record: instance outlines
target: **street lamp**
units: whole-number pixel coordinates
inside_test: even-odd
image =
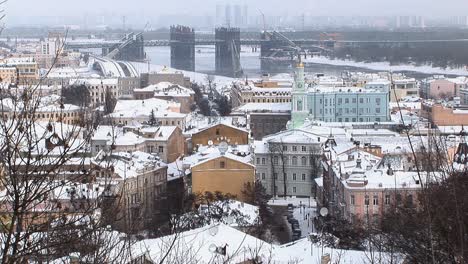
[[[323,256],[323,230],[326,224],[324,223],[321,229],[320,235],[321,235],[320,239],[321,247],[321,252]],[[326,217],[327,216],[329,212],[327,208],[326,207],[322,207],[319,212],[322,217]],[[311,256],[313,256],[313,243],[312,234],[310,235],[311,245]],[[313,222],[312,225],[312,229],[314,225],[314,223]]]
[[[325,218],[328,214],[329,212],[327,208],[326,207],[322,207],[320,210],[320,215]],[[326,224],[325,221],[323,225],[322,224],[321,233],[321,255],[323,255],[323,230]]]

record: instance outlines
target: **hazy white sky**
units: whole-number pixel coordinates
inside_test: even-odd
[[[235,0],[231,1],[209,0],[9,0],[6,6],[6,10],[9,16],[13,17],[22,16],[80,16],[86,13],[91,14],[111,13],[118,14],[132,14],[159,15],[179,13],[194,13],[197,9],[203,14],[214,14],[216,4],[231,3],[249,4],[249,13],[254,14],[260,9],[266,14],[274,15],[287,14],[292,15],[306,13],[321,15],[344,15],[348,14],[353,15],[359,14],[366,15],[391,15],[399,13],[403,14],[434,15],[442,14],[449,15],[459,15],[468,14],[468,0],[286,0]]]

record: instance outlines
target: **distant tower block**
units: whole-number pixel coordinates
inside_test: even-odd
[[[216,29],[215,33],[216,45],[215,49],[216,51],[216,61],[215,65],[216,73],[221,75],[233,77],[239,77],[243,75],[240,60],[241,45],[240,40],[240,28],[226,28],[222,27]]]
[[[171,67],[182,70],[191,71],[195,71],[195,32],[193,28],[177,25],[179,26],[171,26],[170,30],[170,34],[171,60]]]

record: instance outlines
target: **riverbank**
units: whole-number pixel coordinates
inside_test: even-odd
[[[302,60],[306,65],[306,66],[319,64],[320,65],[345,66],[358,68],[363,69],[361,68],[377,71],[407,72],[416,72],[429,75],[433,74],[452,75],[464,76],[468,76],[468,71],[465,69],[456,69],[448,68],[446,69],[435,67],[428,65],[423,65],[419,66],[415,65],[392,65],[388,62],[358,62],[350,60],[332,59],[325,57],[319,56],[317,57],[311,57]]]

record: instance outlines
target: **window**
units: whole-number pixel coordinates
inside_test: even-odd
[[[163,146],[159,146],[158,148],[158,152],[161,153],[165,152],[164,151],[164,147]]]
[[[293,193],[296,193],[296,187],[293,187]]]
[[[351,205],[355,205],[355,196],[353,195],[350,196],[350,201]]]
[[[293,180],[296,181],[297,180],[296,173],[293,173]]]
[[[400,203],[402,199],[401,194],[396,194],[396,202],[399,204]]]
[[[220,135],[220,129],[218,127],[216,130],[216,135]]]
[[[278,178],[278,173],[274,173],[273,175],[275,180],[279,179]]]
[[[307,161],[306,157],[302,156],[304,157],[301,157],[301,164],[302,166],[306,166],[307,165]]]
[[[407,202],[408,206],[411,206],[409,207],[413,206],[413,196],[412,195],[408,195],[407,198]]]
[[[385,205],[389,205],[390,203],[390,195],[386,194],[388,195],[385,195]]]
[[[364,98],[360,98],[359,101],[359,103],[362,103],[360,104],[364,103]]]
[[[349,98],[345,98],[345,103],[348,104],[349,102]]]
[[[265,178],[265,173],[262,173],[261,176],[262,180],[265,180],[266,176]]]
[[[357,101],[357,99],[356,98],[352,98],[352,103],[356,103]]]
[[[297,150],[297,146],[293,146],[292,149],[295,153]]]
[[[262,158],[262,165],[265,165],[266,161],[266,159],[264,158]]]
[[[225,163],[226,162],[222,161],[220,163],[220,168],[224,169],[225,167]]]
[[[303,109],[302,105],[302,101],[300,99],[299,101],[298,99],[297,104],[296,110],[298,111],[302,111],[302,107]]]
[[[302,180],[305,181],[306,179],[306,174],[302,174]]]
[[[367,195],[365,195],[365,205],[369,205],[369,196]]]
[[[341,105],[342,103],[342,99],[340,97],[338,100],[338,105]]]
[[[376,108],[375,111],[376,113],[380,113],[381,111],[380,112],[381,109],[380,108]]]
[[[273,161],[274,165],[278,165],[279,161],[278,156],[274,156]]]
[[[260,158],[256,158],[256,164],[259,165],[260,163]]]
[[[298,161],[296,156],[293,156],[292,159],[292,165],[297,165],[297,163]]]
[[[284,150],[282,151],[287,151],[288,150],[287,146],[283,145],[282,149]]]
[[[381,99],[380,98],[376,98],[375,100],[377,105],[380,106],[381,102]]]
[[[301,146],[302,152],[306,152],[307,150],[306,146],[302,146],[302,148]]]
[[[373,205],[378,205],[378,197],[379,196],[375,195],[373,197]]]

